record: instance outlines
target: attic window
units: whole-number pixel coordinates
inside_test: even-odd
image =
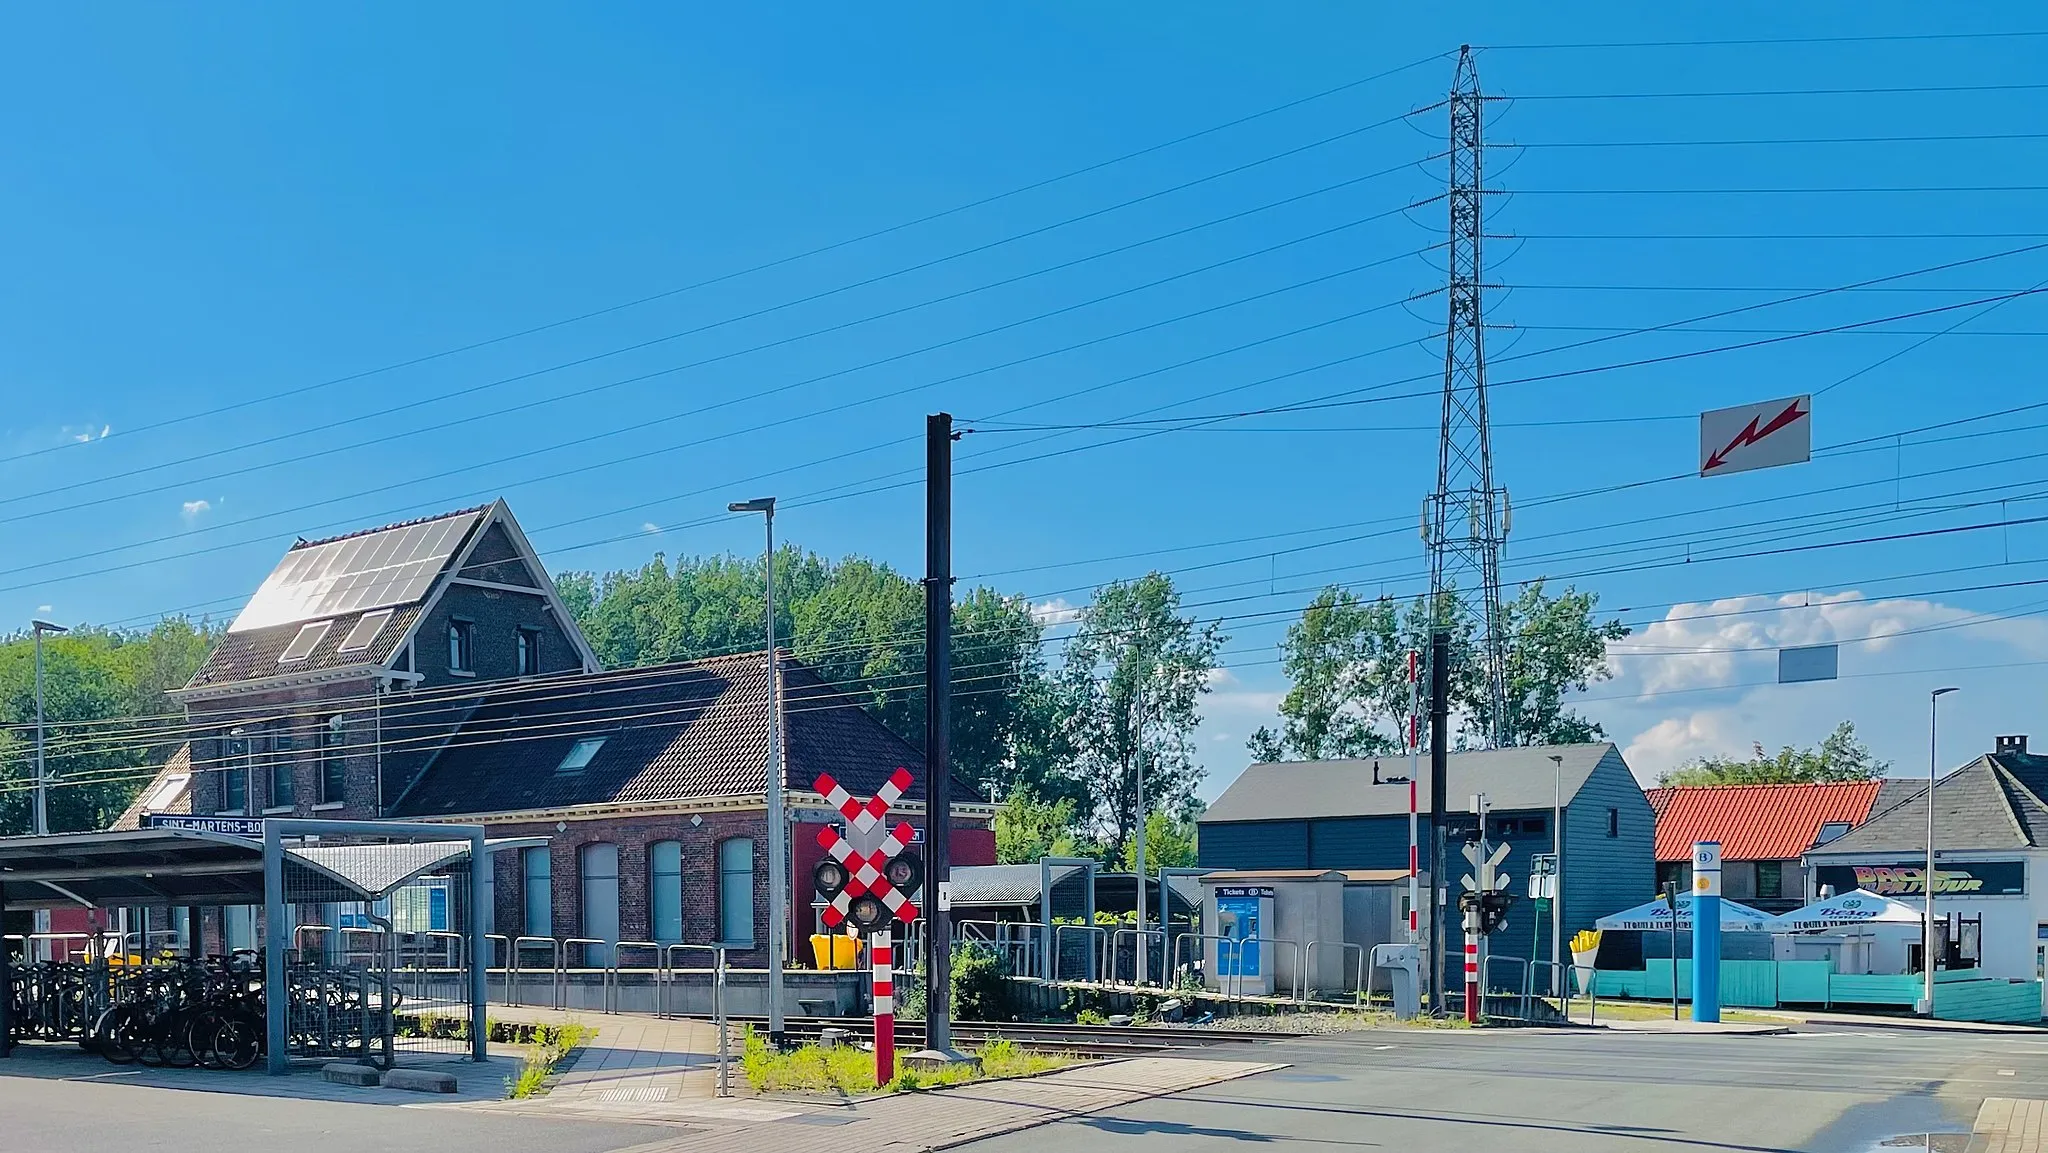
[[[177,773],[166,776],[151,793],[142,807],[144,811],[155,812],[166,810],[184,794],[190,782],[190,773]]]
[[[1826,844],[1850,831],[1852,826],[1850,822],[1832,821],[1821,824],[1816,839],[1816,844]]]
[[[376,639],[393,615],[392,609],[384,609],[363,615],[346,636],[337,651],[343,653],[359,652],[368,648]]]
[[[332,626],[332,621],[324,620],[304,624],[279,658],[279,664],[303,662],[325,637]]]
[[[568,774],[579,773],[585,769],[605,743],[605,738],[585,738],[576,741],[557,768],[557,774]]]

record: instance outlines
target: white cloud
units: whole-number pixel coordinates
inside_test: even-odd
[[[651,535],[656,535],[661,534],[663,530],[661,526],[650,521],[642,523],[641,532]]]
[[[192,522],[213,508],[213,503],[205,499],[183,501],[181,508],[181,515],[188,522]]]
[[[54,612],[53,605],[39,605],[36,610],[39,615],[48,615]]]
[[[1047,627],[1072,623],[1079,620],[1081,616],[1081,610],[1063,598],[1056,597],[1048,601],[1032,605],[1030,610],[1033,617],[1040,625]]]
[[[1751,752],[1751,743],[1738,728],[1739,719],[1729,710],[1705,710],[1682,716],[1668,717],[1659,721],[1627,743],[1622,756],[1637,772],[1652,780],[1666,771],[1705,756],[1745,757]]]

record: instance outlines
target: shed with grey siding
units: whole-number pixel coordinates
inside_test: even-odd
[[[1494,955],[1549,957],[1549,926],[1536,924],[1525,894],[1529,856],[1550,851],[1553,796],[1561,782],[1564,816],[1562,864],[1563,924],[1566,938],[1603,916],[1639,904],[1655,893],[1654,815],[1640,785],[1612,742],[1452,753],[1448,761],[1447,827],[1454,845],[1476,832],[1470,797],[1483,793],[1488,799],[1490,841],[1510,846],[1504,866],[1518,895],[1505,929],[1491,938]],[[1402,757],[1255,764],[1245,769],[1200,819],[1199,860],[1203,867],[1232,870],[1406,868],[1408,855],[1408,760]],[[1423,760],[1417,784],[1422,869],[1431,872],[1428,764]],[[1467,871],[1466,861],[1454,851],[1445,871],[1451,884]]]

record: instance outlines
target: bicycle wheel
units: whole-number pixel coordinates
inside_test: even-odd
[[[191,1011],[181,1009],[169,1014],[163,1021],[159,1030],[161,1059],[165,1066],[173,1068],[190,1068],[198,1063],[197,1054],[190,1044],[190,1025],[195,1016]]]
[[[111,1064],[128,1065],[138,1061],[144,1040],[141,1034],[139,1009],[131,1004],[112,1007],[102,1016],[102,1025],[96,1028],[101,1037],[100,1052]]]
[[[220,1018],[214,1032],[211,1048],[217,1067],[236,1071],[250,1069],[261,1054],[262,1046],[263,1023],[244,1015],[230,1013]]]
[[[185,1047],[191,1054],[196,1065],[203,1068],[211,1069],[224,1068],[219,1064],[214,1048],[215,1033],[220,1023],[219,1015],[210,1010],[203,1010],[190,1016],[185,1025]]]

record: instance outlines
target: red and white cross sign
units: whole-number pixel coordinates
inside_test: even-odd
[[[865,832],[873,828],[903,796],[912,782],[911,774],[899,766],[872,798],[863,801],[853,796],[829,774],[821,774],[816,778],[815,787],[828,803],[838,810],[855,831]]]

